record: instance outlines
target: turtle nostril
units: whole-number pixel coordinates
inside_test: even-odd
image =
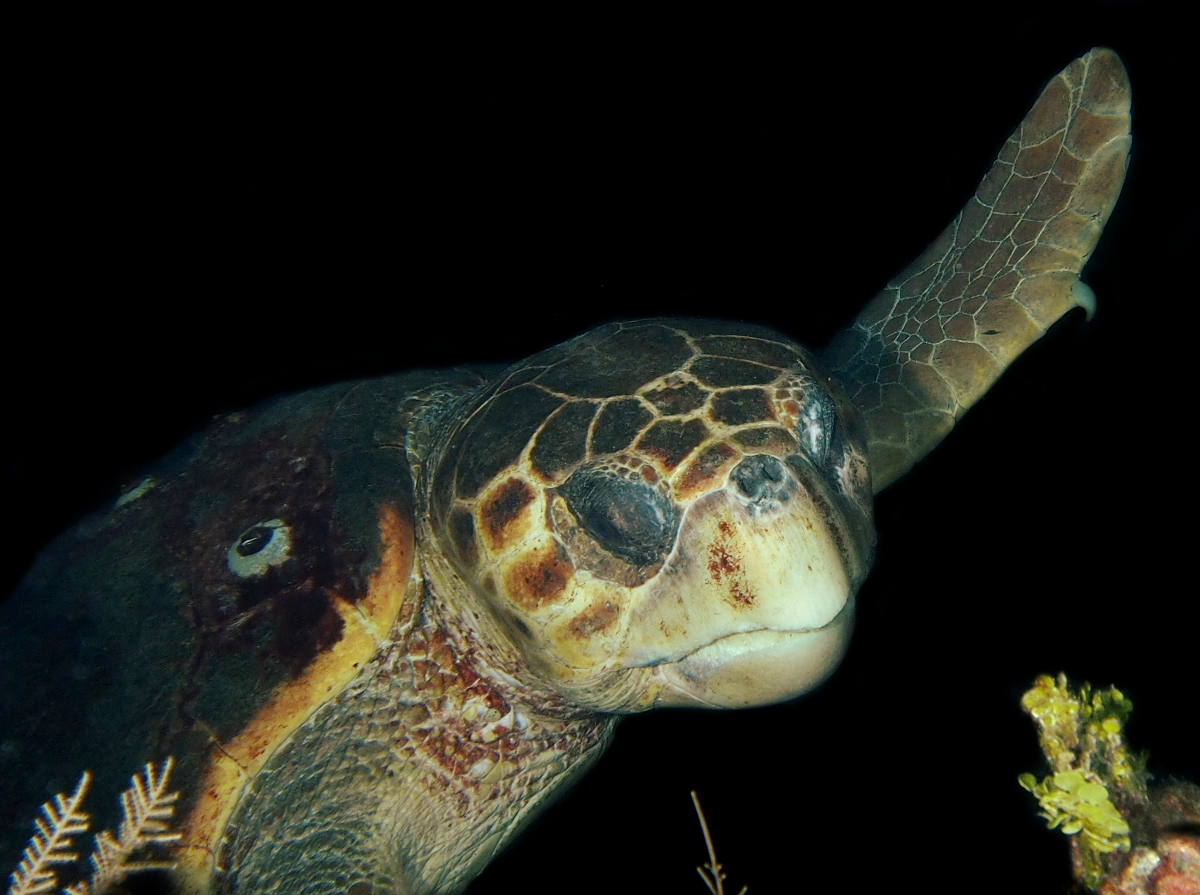
[[[756,502],[766,499],[786,500],[788,495],[787,475],[782,463],[775,457],[768,455],[751,455],[742,460],[732,472],[733,481],[743,496]]]

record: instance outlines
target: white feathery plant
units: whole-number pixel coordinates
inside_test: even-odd
[[[157,772],[152,764],[146,764],[141,775],[131,778],[131,785],[120,797],[122,820],[116,837],[106,829],[95,836],[95,848],[90,857],[93,869],[89,879],[78,882],[62,890],[62,895],[104,895],[131,874],[156,869],[174,869],[173,861],[133,860],[135,853],[151,847],[171,845],[181,839],[180,834],[169,832],[169,825],[179,793],[166,793],[174,759],[168,757]],[[57,892],[59,886],[54,865],[74,864],[80,857],[71,850],[71,837],[88,830],[89,816],[79,809],[92,778],[86,770],[70,798],[60,794],[41,807],[46,819],[35,818],[35,833],[11,879],[8,895],[40,895]]]
[[[7,895],[36,895],[53,892],[57,889],[57,880],[53,865],[72,864],[78,860],[78,853],[70,852],[71,836],[88,831],[89,815],[79,810],[92,776],[85,770],[74,793],[69,798],[58,793],[52,801],[44,803],[41,810],[46,817],[34,819],[35,832],[11,878],[12,883]]]

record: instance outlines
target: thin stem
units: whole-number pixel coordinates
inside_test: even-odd
[[[717,859],[708,826],[696,792],[691,790],[691,796],[703,833],[710,863],[695,868],[712,895],[724,895],[723,881],[726,877]],[[744,886],[738,895],[745,895],[748,890],[748,886]]]

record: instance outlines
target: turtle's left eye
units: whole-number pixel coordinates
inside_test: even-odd
[[[637,478],[627,478],[608,468],[585,468],[576,471],[561,487],[561,492],[575,517],[588,534],[610,553],[632,564],[645,566],[663,559],[672,548],[678,521],[674,508],[668,499],[649,484]]]
[[[291,529],[281,519],[272,519],[258,523],[242,532],[227,550],[227,566],[238,577],[246,578],[263,576],[271,567],[287,562],[291,551]]]
[[[836,413],[833,401],[823,388],[814,387],[805,395],[800,418],[797,425],[797,435],[806,454],[816,463],[823,463],[833,438],[836,421]]]

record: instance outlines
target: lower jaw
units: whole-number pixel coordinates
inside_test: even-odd
[[[659,666],[654,671],[664,685],[656,704],[660,706],[684,706],[722,708],[740,708],[773,704],[797,697],[817,687],[833,673],[845,652],[853,626],[853,601],[852,597],[835,618],[822,628],[799,631],[778,631],[765,629],[728,635],[697,650],[676,662]]]

